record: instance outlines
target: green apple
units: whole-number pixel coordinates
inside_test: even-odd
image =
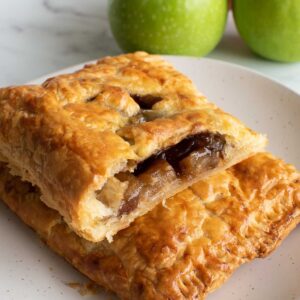
[[[201,56],[210,52],[217,44],[222,36],[227,18],[227,0],[110,0],[109,5],[109,18],[112,31],[119,45],[124,51],[129,52],[140,50],[144,50],[151,53],[174,54]]]
[[[233,0],[233,9],[235,21],[240,34],[244,40],[253,51],[263,57],[273,60],[287,62],[300,61],[300,0]]]

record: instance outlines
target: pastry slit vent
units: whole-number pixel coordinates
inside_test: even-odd
[[[224,151],[226,143],[225,137],[218,133],[203,132],[186,138],[177,144],[170,147],[151,156],[137,165],[133,173],[127,172],[121,172],[110,178],[101,191],[97,192],[97,199],[106,204],[110,203],[110,206],[117,216],[127,215],[137,208],[140,203],[146,199],[152,199],[163,191],[165,185],[169,185],[179,181],[183,181],[198,174],[207,171],[216,167],[224,157]],[[114,195],[113,208],[112,205],[112,195]]]
[[[140,108],[144,110],[148,110],[152,108],[154,104],[155,104],[160,101],[164,99],[163,98],[159,96],[147,95],[130,95],[134,100],[140,107]]]
[[[93,96],[86,99],[85,102],[88,102],[86,103],[91,102],[92,102],[96,99],[98,95],[94,96]]]

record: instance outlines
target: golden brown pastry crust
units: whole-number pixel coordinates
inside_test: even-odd
[[[38,186],[42,193],[42,200],[50,207],[58,210],[68,224],[80,235],[92,241],[99,241],[106,236],[111,236],[121,229],[129,225],[134,219],[150,210],[163,199],[172,195],[213,172],[226,168],[258,151],[262,150],[265,144],[265,138],[251,131],[233,117],[223,112],[198,93],[192,82],[159,57],[140,52],[116,57],[107,57],[72,74],[64,75],[49,79],[41,85],[13,87],[0,89],[0,154],[8,163],[13,173]],[[165,183],[162,189],[146,197],[146,192],[142,193],[146,199],[139,200],[139,206],[129,214],[120,216],[114,208],[118,206],[118,200],[124,196],[120,190],[111,187],[121,185],[114,176],[118,172],[126,170],[132,171],[140,161],[159,151],[177,143],[186,137],[202,132],[220,133],[227,140],[221,163],[211,169]],[[104,187],[107,182],[109,187],[107,192],[99,196],[114,195],[103,201],[96,196]],[[122,188],[126,190],[127,180]],[[149,110],[143,111],[144,106]]]
[[[268,154],[258,154],[233,167],[198,183],[167,200],[165,206],[159,205],[149,213],[139,218],[128,228],[119,232],[110,245],[106,240],[100,243],[90,243],[72,232],[57,212],[45,206],[39,199],[40,195],[36,188],[10,175],[6,166],[2,163],[0,171],[0,196],[9,207],[41,236],[52,249],[64,257],[77,268],[97,283],[114,292],[122,299],[202,299],[225,281],[238,266],[257,257],[264,257],[276,248],[282,240],[300,221],[300,174],[292,167]]]

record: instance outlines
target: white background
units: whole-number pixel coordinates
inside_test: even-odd
[[[24,83],[42,75],[66,67],[106,55],[113,55],[120,52],[109,31],[106,8],[107,0],[0,0],[0,86]],[[223,39],[219,45],[209,56],[210,57],[240,64],[261,72],[300,92],[300,64],[285,64],[266,61],[252,54],[237,34],[231,17],[229,17],[227,29]]]

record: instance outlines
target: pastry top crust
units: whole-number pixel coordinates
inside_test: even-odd
[[[205,295],[221,285],[239,265],[257,257],[264,257],[276,248],[281,241],[300,221],[300,174],[292,167],[266,153],[256,155],[227,170],[201,181],[166,201],[165,206],[159,205],[149,213],[139,218],[128,228],[119,232],[112,242],[91,243],[73,233],[63,221],[58,213],[46,207],[40,200],[38,191],[16,177],[12,177],[4,166],[0,170],[0,194],[5,202],[30,226],[34,228],[53,249],[62,255],[90,278],[118,294],[121,299],[172,299],[176,300],[191,299],[203,299]]]
[[[60,212],[68,223],[80,234],[90,221],[97,223],[97,219],[91,211],[97,212],[101,211],[104,217],[108,215],[100,201],[93,198],[95,191],[101,190],[108,178],[121,171],[133,170],[138,163],[160,150],[176,144],[187,136],[203,132],[217,132],[225,136],[228,143],[234,148],[253,152],[262,150],[266,139],[247,128],[235,118],[223,112],[214,105],[208,102],[205,97],[198,92],[191,81],[158,56],[138,52],[114,57],[107,57],[72,74],[58,76],[49,79],[41,85],[13,87],[0,89],[0,151],[14,173],[36,185],[41,189],[44,203]]]

